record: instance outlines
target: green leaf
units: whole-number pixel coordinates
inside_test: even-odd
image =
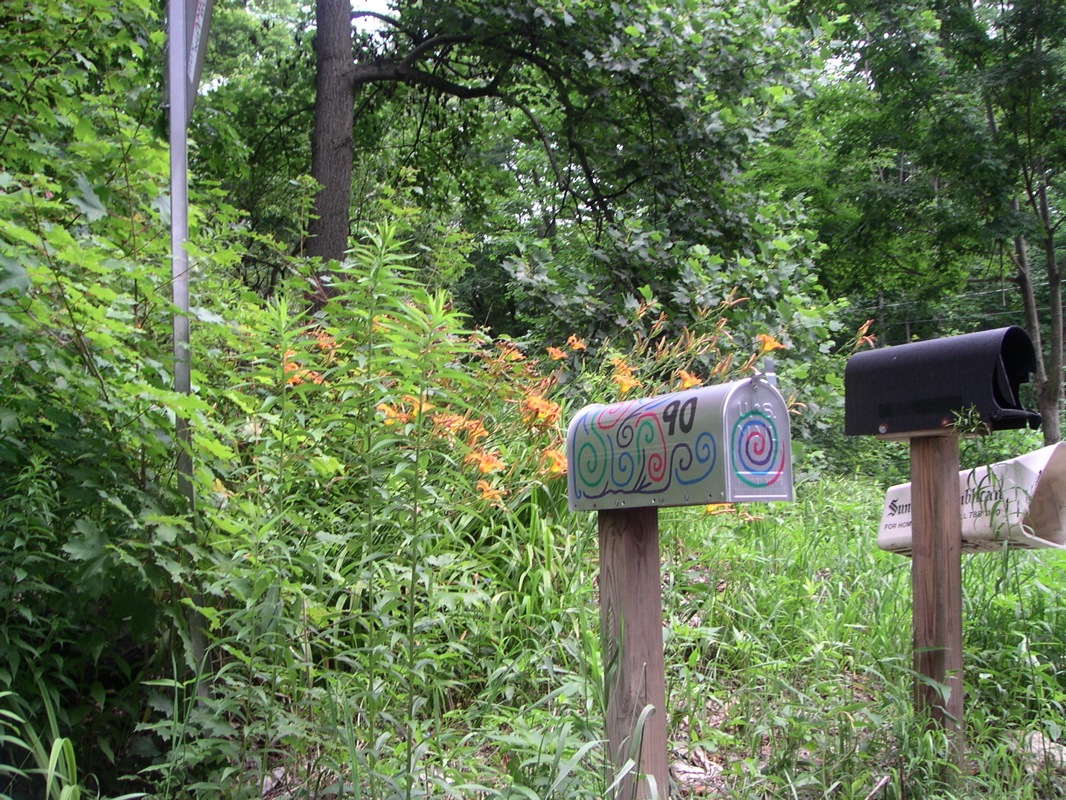
[[[21,425],[21,421],[19,415],[14,411],[9,408],[0,407],[0,433],[6,433],[18,430]]]
[[[216,439],[205,435],[195,434],[193,438],[196,447],[208,452],[216,458],[223,461],[231,460],[235,458],[235,453],[229,448]]]
[[[72,195],[71,202],[92,222],[100,219],[105,216],[107,212],[89,181],[83,174],[79,174],[76,179],[77,187],[81,194]]]
[[[14,289],[21,295],[30,289],[30,280],[26,271],[19,262],[8,256],[0,255],[0,293]]]
[[[90,561],[102,556],[105,551],[106,539],[104,534],[93,521],[85,519],[79,519],[75,524],[75,528],[81,535],[65,544],[62,548],[74,561]]]

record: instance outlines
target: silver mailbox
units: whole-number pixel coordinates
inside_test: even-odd
[[[763,376],[740,381],[607,405],[589,405],[577,413],[567,430],[569,508],[574,511],[650,506],[665,507],[740,501],[787,501],[793,499],[789,414],[780,392]]]

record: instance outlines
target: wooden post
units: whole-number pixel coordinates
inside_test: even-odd
[[[607,702],[606,724],[611,760],[617,771],[630,757],[637,763],[632,771],[616,788],[614,797],[621,800],[667,800],[670,793],[667,754],[665,685],[657,508],[643,507],[598,511],[601,622]],[[654,710],[645,716],[642,729],[636,730],[642,713],[649,704]],[[651,790],[649,780],[640,775],[654,778],[655,792]]]
[[[915,682],[915,704],[918,709],[928,712],[931,723],[948,731],[951,749],[950,760],[954,767],[961,768],[964,748],[961,559],[961,534],[958,435],[949,433],[945,435],[911,438],[912,525],[913,666],[916,673],[949,688],[947,701],[936,688],[920,680]],[[956,770],[945,778],[952,783]]]

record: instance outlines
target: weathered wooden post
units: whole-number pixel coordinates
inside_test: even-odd
[[[792,482],[788,411],[771,374],[752,379],[615,404],[586,406],[572,419],[567,436],[569,505],[572,511],[597,510],[600,564],[601,633],[607,698],[606,726],[610,758],[617,772],[628,770],[616,787],[614,796],[620,800],[667,800],[669,793],[665,684],[657,508],[737,501],[792,500]]]
[[[964,526],[959,504],[965,505],[959,470],[959,435],[963,426],[975,426],[966,433],[1039,426],[1040,416],[1022,409],[1017,390],[1035,368],[1035,353],[1028,335],[1021,328],[1012,327],[856,353],[848,362],[845,377],[846,407],[845,432],[849,435],[875,435],[883,439],[910,440],[912,494],[904,501],[890,490],[883,518],[898,542],[906,513],[906,552],[912,556],[913,667],[917,675],[914,692],[916,706],[928,715],[930,723],[949,732],[951,781],[961,768],[965,742],[962,675],[963,661],[961,567]]]
[[[940,436],[916,436],[910,438],[911,478],[914,489],[912,512],[914,540],[911,564],[913,636],[913,668],[917,674],[928,677],[933,683],[915,681],[914,694],[916,706],[928,710],[931,720],[951,733],[951,762],[961,767],[964,744],[962,671],[963,665],[961,564],[961,519],[959,515],[959,439],[957,433],[949,432]],[[938,686],[947,686],[946,694],[942,696]]]

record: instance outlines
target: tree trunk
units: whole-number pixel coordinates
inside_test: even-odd
[[[348,246],[353,150],[352,130],[354,107],[352,84],[353,64],[353,47],[350,0],[317,0],[314,48],[316,59],[314,122],[312,138],[312,175],[320,186],[314,200],[313,215],[308,232],[307,255],[327,261],[343,259]],[[324,300],[328,288],[318,300]]]
[[[1029,245],[1024,236],[1016,236],[1013,242],[1013,260],[1017,274],[1017,281],[1022,299],[1027,330],[1035,348],[1037,367],[1032,379],[1037,401],[1037,409],[1042,415],[1041,429],[1045,446],[1056,443],[1061,439],[1059,419],[1059,408],[1063,394],[1062,385],[1063,351],[1063,313],[1061,295],[1061,279],[1054,262],[1054,242],[1052,237],[1050,257],[1045,253],[1050,298],[1049,321],[1050,349],[1045,357],[1042,332],[1029,259]],[[1015,201],[1015,211],[1019,207]]]
[[[1063,364],[1064,358],[1063,327],[1063,308],[1061,288],[1062,274],[1055,256],[1055,239],[1053,231],[1049,230],[1044,238],[1044,251],[1045,267],[1048,279],[1049,303],[1049,336],[1046,371],[1042,385],[1037,384],[1038,409],[1042,416],[1043,441],[1046,446],[1061,441],[1060,413],[1063,397]]]

